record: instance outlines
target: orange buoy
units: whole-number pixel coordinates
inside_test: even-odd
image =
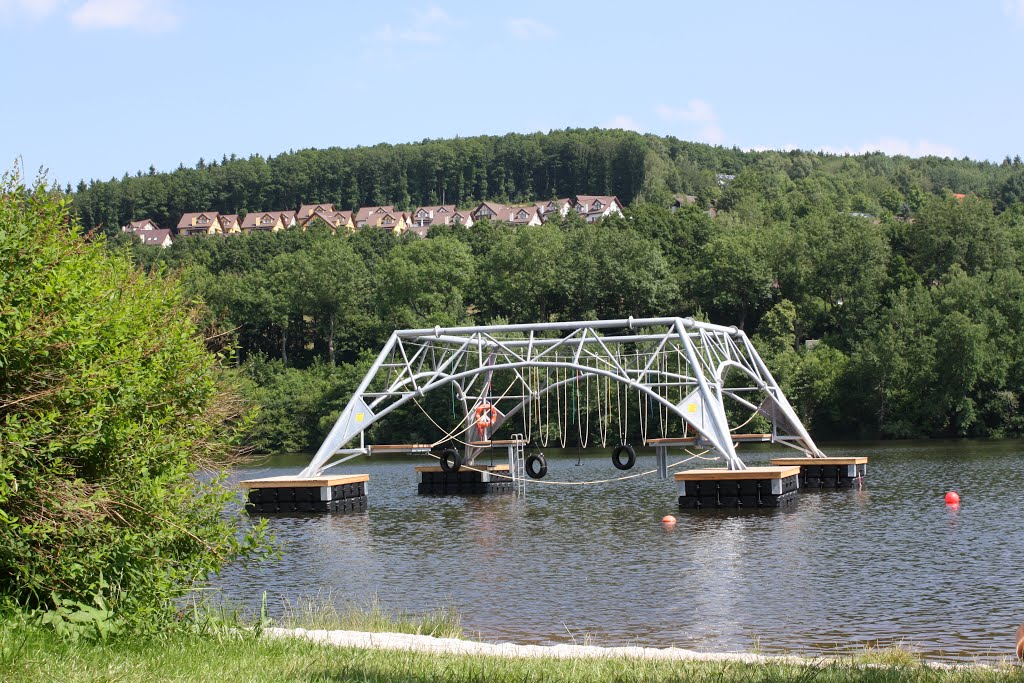
[[[671,515],[665,515],[662,519],[662,523],[666,525],[672,525],[676,524],[677,520],[675,516]]]
[[[948,491],[945,496],[945,503],[948,505],[958,505],[960,501],[959,495],[954,491]]]
[[[1016,653],[1018,657],[1022,660],[1024,660],[1024,624],[1018,627],[1016,634]]]

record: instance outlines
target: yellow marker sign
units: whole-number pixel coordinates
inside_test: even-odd
[[[696,413],[697,411],[697,404],[695,403],[690,403],[687,407],[687,412],[690,413]]]
[[[360,422],[364,421],[365,414],[363,413],[357,413],[355,416],[355,420],[356,422]]]

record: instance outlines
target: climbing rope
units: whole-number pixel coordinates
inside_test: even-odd
[[[578,428],[580,446],[585,450],[588,446],[590,435],[590,384],[591,378],[588,373],[585,377],[586,394],[585,392],[585,404],[582,408],[586,422],[586,428],[585,433],[583,427],[584,418],[581,414],[577,424]],[[579,401],[577,397],[577,408],[580,409]],[[579,373],[577,373],[577,384],[579,380]]]
[[[657,468],[646,471],[618,477],[605,479],[574,482],[526,479],[526,483],[531,484],[563,486],[586,486],[612,483],[650,475],[659,472]],[[721,459],[717,457],[708,458],[702,456],[710,450],[706,450],[699,454],[692,454],[687,458],[668,465],[666,469],[672,469],[696,459],[712,462]],[[461,465],[460,471],[464,470],[476,472],[486,472],[495,477],[512,480],[514,478],[509,474],[505,474],[491,470],[481,470],[468,465]],[[429,452],[430,457],[440,460],[441,456]]]

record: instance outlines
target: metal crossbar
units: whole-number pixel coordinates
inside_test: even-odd
[[[637,395],[652,414],[675,416],[708,448],[721,455],[731,470],[746,468],[735,452],[725,401],[762,416],[772,424],[772,435],[812,457],[823,457],[749,339],[741,330],[682,318],[631,319],[401,330],[392,334],[302,476],[316,476],[342,461],[335,457],[368,451],[344,447],[392,411],[437,389],[453,387],[456,402],[461,404],[464,417],[458,428],[467,446],[466,462],[471,464],[483,449],[470,443],[489,440],[505,421],[521,412],[535,418],[539,410],[529,410],[530,403],[562,395],[592,379],[613,383]]]

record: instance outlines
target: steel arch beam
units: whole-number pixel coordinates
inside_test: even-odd
[[[723,402],[723,374],[727,367],[738,367],[752,382],[750,389],[765,392],[770,409],[758,408],[776,427],[781,426],[791,435],[783,437],[811,457],[822,456],[748,338],[741,330],[680,318],[632,319],[402,330],[393,332],[302,476],[315,476],[338,462],[330,462],[338,454],[349,456],[368,452],[362,441],[366,429],[394,410],[452,382],[459,386],[466,415],[485,402],[507,402],[489,433],[543,394],[584,378],[605,377],[647,397],[691,426],[703,442],[723,457],[731,470],[746,467],[736,454]],[[494,399],[491,384],[496,373],[511,373],[512,379],[506,394]],[[546,384],[535,388],[523,373],[543,368]],[[661,396],[661,390],[683,397],[678,403]],[[679,373],[661,369],[674,357]],[[358,435],[360,448],[343,448]],[[568,376],[559,382],[557,372],[564,369]],[[556,382],[549,381],[549,370],[556,372]],[[519,393],[510,393],[518,383]]]

